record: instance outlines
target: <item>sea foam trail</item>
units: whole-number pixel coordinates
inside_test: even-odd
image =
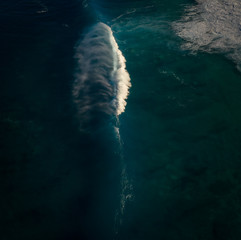
[[[104,116],[117,116],[124,112],[126,104],[126,100],[129,93],[129,89],[131,85],[130,81],[130,77],[126,69],[126,61],[119,48],[110,27],[103,23],[96,23],[86,34],[83,39],[76,48],[76,54],[75,56],[78,62],[77,72],[75,75],[75,79],[73,87],[73,98],[77,108],[77,114],[82,128],[97,121],[97,122]]]

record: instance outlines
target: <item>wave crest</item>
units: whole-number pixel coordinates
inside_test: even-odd
[[[77,59],[78,65],[72,92],[74,101],[77,107],[78,117],[82,126],[101,120],[101,116],[117,116],[124,112],[126,104],[126,100],[129,93],[129,89],[131,85],[129,74],[126,69],[126,61],[119,48],[110,27],[103,23],[98,23],[91,28],[77,47],[75,58]]]

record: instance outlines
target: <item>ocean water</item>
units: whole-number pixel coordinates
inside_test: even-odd
[[[0,79],[0,240],[31,239],[64,240],[93,240],[97,239],[140,240],[156,239],[171,240],[237,240],[241,238],[241,193],[241,94],[241,57],[241,6],[239,0],[177,0],[173,1],[159,0],[140,1],[78,0],[11,0],[0,2],[0,48],[1,52]]]

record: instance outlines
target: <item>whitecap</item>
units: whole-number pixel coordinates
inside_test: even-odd
[[[77,70],[76,69],[75,80],[73,86],[73,99],[77,109],[77,114],[80,121],[80,125],[84,125],[96,120],[98,113],[111,116],[113,115],[117,116],[125,111],[126,102],[131,84],[129,74],[126,69],[126,61],[121,51],[120,50],[110,27],[103,23],[97,23],[87,32],[76,48]]]

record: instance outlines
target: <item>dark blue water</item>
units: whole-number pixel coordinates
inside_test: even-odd
[[[241,77],[240,68],[241,34],[240,30],[241,6],[238,0],[207,1],[177,0],[126,1],[30,0],[11,0],[0,2],[0,82],[0,240],[47,239],[51,240],[98,239],[145,240],[149,239],[178,240],[237,240],[241,238],[240,226],[241,182],[240,166],[241,152]]]

